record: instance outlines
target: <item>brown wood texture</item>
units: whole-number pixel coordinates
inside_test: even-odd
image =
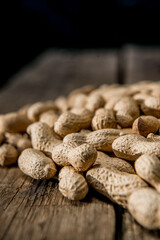
[[[52,239],[57,240],[79,240],[83,239],[96,240],[114,240],[121,239],[128,240],[132,239],[141,240],[156,240],[160,238],[160,231],[148,231],[135,222],[128,212],[117,205],[112,204],[108,199],[98,194],[91,190],[84,201],[69,201],[63,197],[57,188],[58,182],[56,178],[48,181],[37,181],[30,178],[21,173],[17,166],[8,168],[0,168],[0,239],[11,240],[29,239],[38,240],[48,240]],[[3,113],[16,110],[20,107],[27,103],[41,100],[54,99],[58,96],[67,94],[73,89],[88,84],[99,85],[105,83],[116,83],[121,76],[122,80],[130,82],[134,77],[131,69],[135,69],[136,62],[134,58],[130,58],[130,52],[133,52],[132,47],[127,47],[125,51],[119,52],[111,50],[109,51],[94,51],[72,52],[64,50],[51,50],[43,54],[29,65],[23,69],[12,78],[10,82],[0,93],[0,113]],[[128,58],[133,68],[130,69],[128,64],[125,60],[127,55],[128,48]],[[137,76],[142,76],[141,67],[137,73]]]

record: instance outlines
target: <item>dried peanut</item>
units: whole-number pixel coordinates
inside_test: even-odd
[[[105,102],[102,96],[99,94],[95,92],[92,93],[88,96],[86,105],[85,107],[92,112],[96,111],[97,109],[103,107],[105,104]]]
[[[112,145],[113,152],[114,152],[117,157],[123,158],[127,160],[134,161],[143,154],[147,153],[149,154],[153,153],[157,156],[160,157],[160,141],[155,141],[151,139],[147,139],[144,137],[140,135],[134,134],[129,134],[120,137],[115,140],[114,141]]]
[[[92,120],[92,129],[95,130],[109,128],[117,128],[117,124],[114,114],[113,110],[108,110],[103,108],[99,108],[95,113],[95,114]]]
[[[139,223],[144,227],[150,229],[154,229],[159,228],[160,230],[160,194],[157,193],[154,189],[150,188],[142,188],[133,192],[128,198],[128,208],[133,217],[135,218],[138,223]]]
[[[83,144],[77,147],[73,148],[68,145],[64,144],[60,144],[53,149],[52,154],[52,158],[55,163],[60,166],[72,165],[77,171],[86,171],[95,161],[97,156],[97,152],[93,146],[89,144]]]
[[[58,109],[60,109],[61,112],[67,111],[69,106],[68,105],[67,99],[63,96],[58,97],[55,101],[55,105],[56,105]]]
[[[137,118],[134,122],[132,127],[134,132],[146,137],[149,133],[156,133],[158,131],[159,127],[159,123],[158,119],[152,116],[141,116]]]
[[[103,166],[95,166],[89,170],[87,171],[86,176],[87,181],[89,185],[97,191],[105,196],[106,196],[113,201],[125,207],[127,206],[127,199],[128,195],[137,189],[144,187],[148,186],[147,185],[142,179],[135,174],[132,174],[124,172],[119,171],[112,168],[106,168],[108,167],[101,165]]]
[[[46,124],[41,122],[37,122],[32,124],[27,128],[27,132],[31,137],[31,141],[33,148],[39,150],[43,152],[49,156],[51,156],[52,151],[55,146],[63,142],[59,139],[56,136],[56,135],[52,129]]]
[[[140,114],[138,106],[134,100],[130,97],[123,97],[115,104],[114,109],[114,110],[116,114],[116,119],[119,125],[123,127],[131,127],[135,119],[139,117]]]
[[[143,179],[149,183],[156,188],[157,191],[160,192],[160,159],[154,154],[144,154],[136,160],[135,165],[135,169],[138,175]]]
[[[27,149],[25,149],[21,154],[18,159],[18,165],[22,172],[27,175],[35,179],[49,179],[53,177],[56,173],[56,167],[52,160],[44,155],[41,151],[35,149],[29,148]]]
[[[69,166],[65,166],[60,170],[59,177],[59,190],[63,195],[64,196],[71,200],[82,200],[87,195],[88,191],[88,186],[86,181],[82,174],[78,173],[73,167]]]
[[[0,146],[0,165],[3,166],[9,166],[16,163],[17,162],[18,152],[15,147],[9,144],[4,144]]]
[[[72,112],[66,112],[62,113],[58,119],[55,123],[54,129],[56,133],[62,137],[63,137],[70,133],[77,132],[82,129],[84,128],[88,128],[90,126],[92,117],[92,113],[88,110],[87,109],[83,109],[82,111],[81,109],[81,114],[77,114]]]
[[[39,121],[45,123],[51,128],[53,128],[55,124],[55,123],[57,120],[59,116],[59,114],[53,110],[48,110],[50,111],[47,111],[41,114],[39,118]]]

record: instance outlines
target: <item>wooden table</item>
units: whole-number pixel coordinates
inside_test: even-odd
[[[10,240],[52,240],[50,239],[59,240],[111,240],[115,239],[132,240],[155,240],[160,239],[160,231],[148,231],[135,222],[128,212],[119,206],[112,203],[106,198],[91,190],[85,200],[81,201],[69,201],[63,197],[56,187],[58,183],[56,179],[45,181],[37,181],[30,178],[21,173],[17,167],[0,168],[0,239]],[[41,100],[54,99],[58,96],[67,94],[73,89],[88,84],[92,84],[99,85],[105,83],[130,83],[142,80],[160,80],[160,48],[153,48],[130,46],[126,46],[119,50],[94,50],[73,51],[52,49],[47,51],[30,64],[14,75],[7,86],[0,91],[0,113],[5,113],[10,111],[14,111],[25,104]]]

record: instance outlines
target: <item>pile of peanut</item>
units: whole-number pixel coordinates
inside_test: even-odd
[[[14,164],[18,161],[18,166],[23,173],[35,179],[52,179],[57,173],[59,182],[59,191],[67,198],[73,200],[81,200],[88,194],[89,186],[113,201],[128,209],[134,218],[143,226],[149,229],[160,229],[160,82],[141,82],[131,85],[103,85],[97,88],[90,86],[85,86],[70,93],[68,97],[59,97],[55,101],[39,102],[25,106],[16,112],[0,115],[0,166],[8,166]]]

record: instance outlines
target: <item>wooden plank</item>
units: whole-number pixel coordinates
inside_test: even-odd
[[[91,192],[84,201],[70,201],[64,198],[58,190],[57,187],[57,180],[54,179],[49,181],[37,181],[23,175],[17,167],[6,169],[0,169],[1,173],[0,194],[1,195],[0,202],[0,239],[4,239],[8,240],[13,239],[45,239],[49,240],[54,238],[56,240],[63,239],[67,239],[69,240],[74,239],[78,240],[83,239],[95,240],[97,239],[104,240],[106,239],[113,240],[115,232],[115,214],[113,206],[107,199],[102,197],[99,195],[94,196],[94,192]]]
[[[60,95],[64,95],[68,93],[75,88],[77,88],[87,84],[91,84],[98,85],[105,83],[113,83],[117,82],[117,51],[112,50],[108,51],[96,50],[98,51],[83,51],[79,52],[73,51],[72,52],[65,50],[49,50],[44,53],[29,65],[24,68],[11,79],[10,84],[0,91],[0,113],[4,113],[8,111],[14,111],[25,104],[37,101],[43,100],[54,99]]]
[[[135,46],[130,45],[123,48],[121,53],[122,61],[122,68],[124,80],[125,83],[134,83],[136,82],[145,80],[156,81],[160,80],[160,48],[158,47],[141,47]]]

